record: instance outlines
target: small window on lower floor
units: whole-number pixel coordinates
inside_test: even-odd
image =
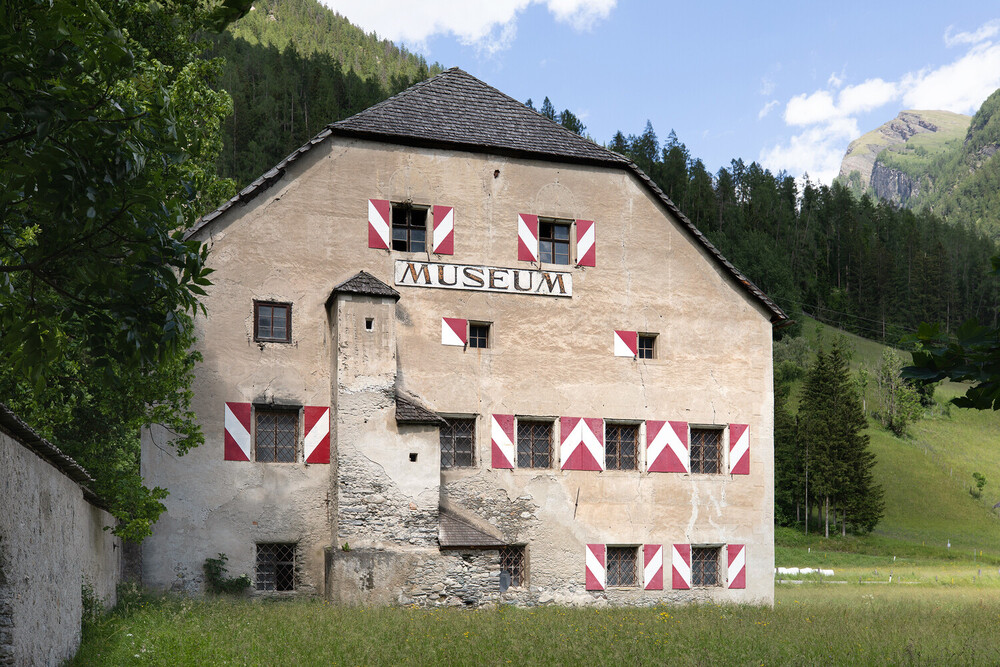
[[[257,548],[256,571],[256,589],[260,591],[295,591],[296,543],[258,543]]]
[[[655,348],[656,334],[644,334],[640,333],[637,337],[637,357],[640,359],[652,359],[655,355]]]
[[[691,547],[691,585],[698,587],[709,587],[721,585],[719,570],[721,547]]]
[[[638,587],[637,564],[637,558],[638,548],[633,546],[623,547],[616,547],[608,546],[606,554],[606,573],[607,587]]]
[[[490,347],[489,342],[490,324],[482,322],[470,322],[468,332],[468,346],[472,348],[486,348]]]
[[[504,583],[509,587],[518,587],[526,585],[525,558],[525,545],[508,545],[500,548],[501,593],[504,589]]]

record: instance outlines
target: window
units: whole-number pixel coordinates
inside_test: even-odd
[[[605,466],[607,470],[634,470],[638,468],[637,458],[638,444],[638,425],[607,423],[605,430]]]
[[[637,547],[616,547],[608,546],[606,553],[606,579],[608,587],[638,587],[637,566]]]
[[[295,591],[295,561],[296,543],[259,543],[257,547],[256,570],[256,589],[260,591]]]
[[[427,220],[427,209],[417,207],[407,204],[394,204],[392,206],[392,250],[408,252],[424,252],[426,248]]]
[[[490,323],[479,323],[469,322],[468,339],[468,346],[474,348],[489,348],[489,341]]]
[[[255,460],[259,462],[294,462],[296,458],[296,447],[298,424],[298,410],[264,408],[255,408]]]
[[[691,428],[690,435],[691,442],[690,451],[690,469],[692,473],[701,473],[718,474],[722,472],[722,429]]]
[[[518,420],[517,429],[517,466],[521,468],[549,468],[551,464],[552,422],[524,421]]]
[[[291,342],[291,304],[268,302],[254,301],[254,341],[285,342]]]
[[[541,262],[566,265],[570,264],[570,233],[571,225],[569,221],[539,220],[539,257]]]
[[[638,343],[637,350],[639,359],[650,359],[654,358],[655,343],[656,335],[654,334],[638,334]]]
[[[719,566],[721,549],[717,547],[692,547],[692,567],[691,571],[692,581],[692,586],[704,587],[720,585]]]
[[[475,418],[449,418],[447,426],[440,427],[441,468],[473,466],[475,462],[474,458],[475,442]]]
[[[501,592],[503,592],[505,582],[510,587],[518,587],[526,585],[525,566],[525,546],[521,545],[508,545],[500,548],[499,554],[500,558],[500,564]]]

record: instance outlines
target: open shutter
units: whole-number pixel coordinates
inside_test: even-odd
[[[251,420],[252,408],[251,403],[225,402],[224,460],[231,461],[250,461],[251,445]]]
[[[676,590],[681,590],[690,589],[691,575],[691,549],[690,544],[674,544],[672,547],[672,588]]]
[[[732,474],[748,475],[750,471],[749,440],[749,428],[747,424],[729,424],[730,451],[729,454],[730,472]]]
[[[638,353],[638,335],[636,331],[622,331],[614,330],[613,343],[614,355],[618,357],[630,357],[635,358]]]
[[[442,318],[442,344],[453,346],[465,346],[467,342],[467,320],[459,318]]]
[[[578,266],[588,266],[592,267],[596,266],[596,257],[595,226],[593,221],[585,220],[576,220]]]
[[[492,468],[507,469],[513,469],[515,449],[514,442],[514,430],[515,420],[513,415],[504,415],[492,414],[491,421]]]
[[[435,205],[433,208],[433,220],[432,251],[437,254],[445,254],[450,255],[454,254],[454,212],[453,207]]]
[[[644,586],[645,590],[663,590],[663,545],[647,545],[643,546],[644,562]]]
[[[304,459],[306,463],[315,464],[330,464],[330,408],[326,406],[304,406]]]
[[[389,200],[382,200],[368,199],[368,247],[388,250],[391,246],[391,204]]]
[[[560,428],[562,439],[560,450],[561,470],[576,470],[599,471],[604,469],[605,456],[604,441],[604,429],[603,420],[598,418],[561,417],[560,422]]]
[[[746,589],[746,554],[745,545],[739,544],[731,544],[727,546],[728,554],[728,567],[729,589]]]
[[[586,590],[593,590],[597,591],[604,590],[606,585],[606,548],[604,544],[588,544],[586,547]]]
[[[536,262],[539,260],[538,251],[538,216],[529,214],[518,214],[518,260]]]
[[[647,472],[675,472],[684,473],[689,472],[688,422],[662,421],[650,420],[646,422],[647,446]]]

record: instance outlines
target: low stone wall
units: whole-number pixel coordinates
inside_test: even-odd
[[[72,657],[80,644],[84,584],[107,606],[114,604],[121,573],[122,543],[104,528],[113,525],[113,517],[99,506],[100,501],[80,483],[88,479],[85,471],[0,405],[0,604],[0,665],[57,665]]]

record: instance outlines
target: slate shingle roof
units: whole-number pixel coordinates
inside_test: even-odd
[[[494,534],[476,526],[467,519],[456,514],[445,507],[441,507],[439,513],[439,546],[444,547],[496,547],[503,546],[507,543],[498,534]]]
[[[438,414],[423,407],[397,393],[395,397],[395,414],[396,422],[400,424],[417,424],[446,425],[447,421]]]
[[[398,301],[400,297],[399,292],[372,275],[364,271],[361,271],[351,278],[339,284],[333,289],[332,294],[342,293],[349,294],[357,294],[371,296],[389,297]]]
[[[772,324],[780,326],[791,322],[784,311],[729,262],[644,172],[628,158],[600,146],[571,132],[458,68],[451,68],[349,118],[333,123],[217,210],[205,216],[186,234],[186,239],[237,203],[247,202],[281,178],[286,168],[303,154],[332,135],[361,138],[406,145],[478,151],[494,154],[606,166],[631,172],[678,221],[682,229],[706,250],[711,258],[769,312]]]

